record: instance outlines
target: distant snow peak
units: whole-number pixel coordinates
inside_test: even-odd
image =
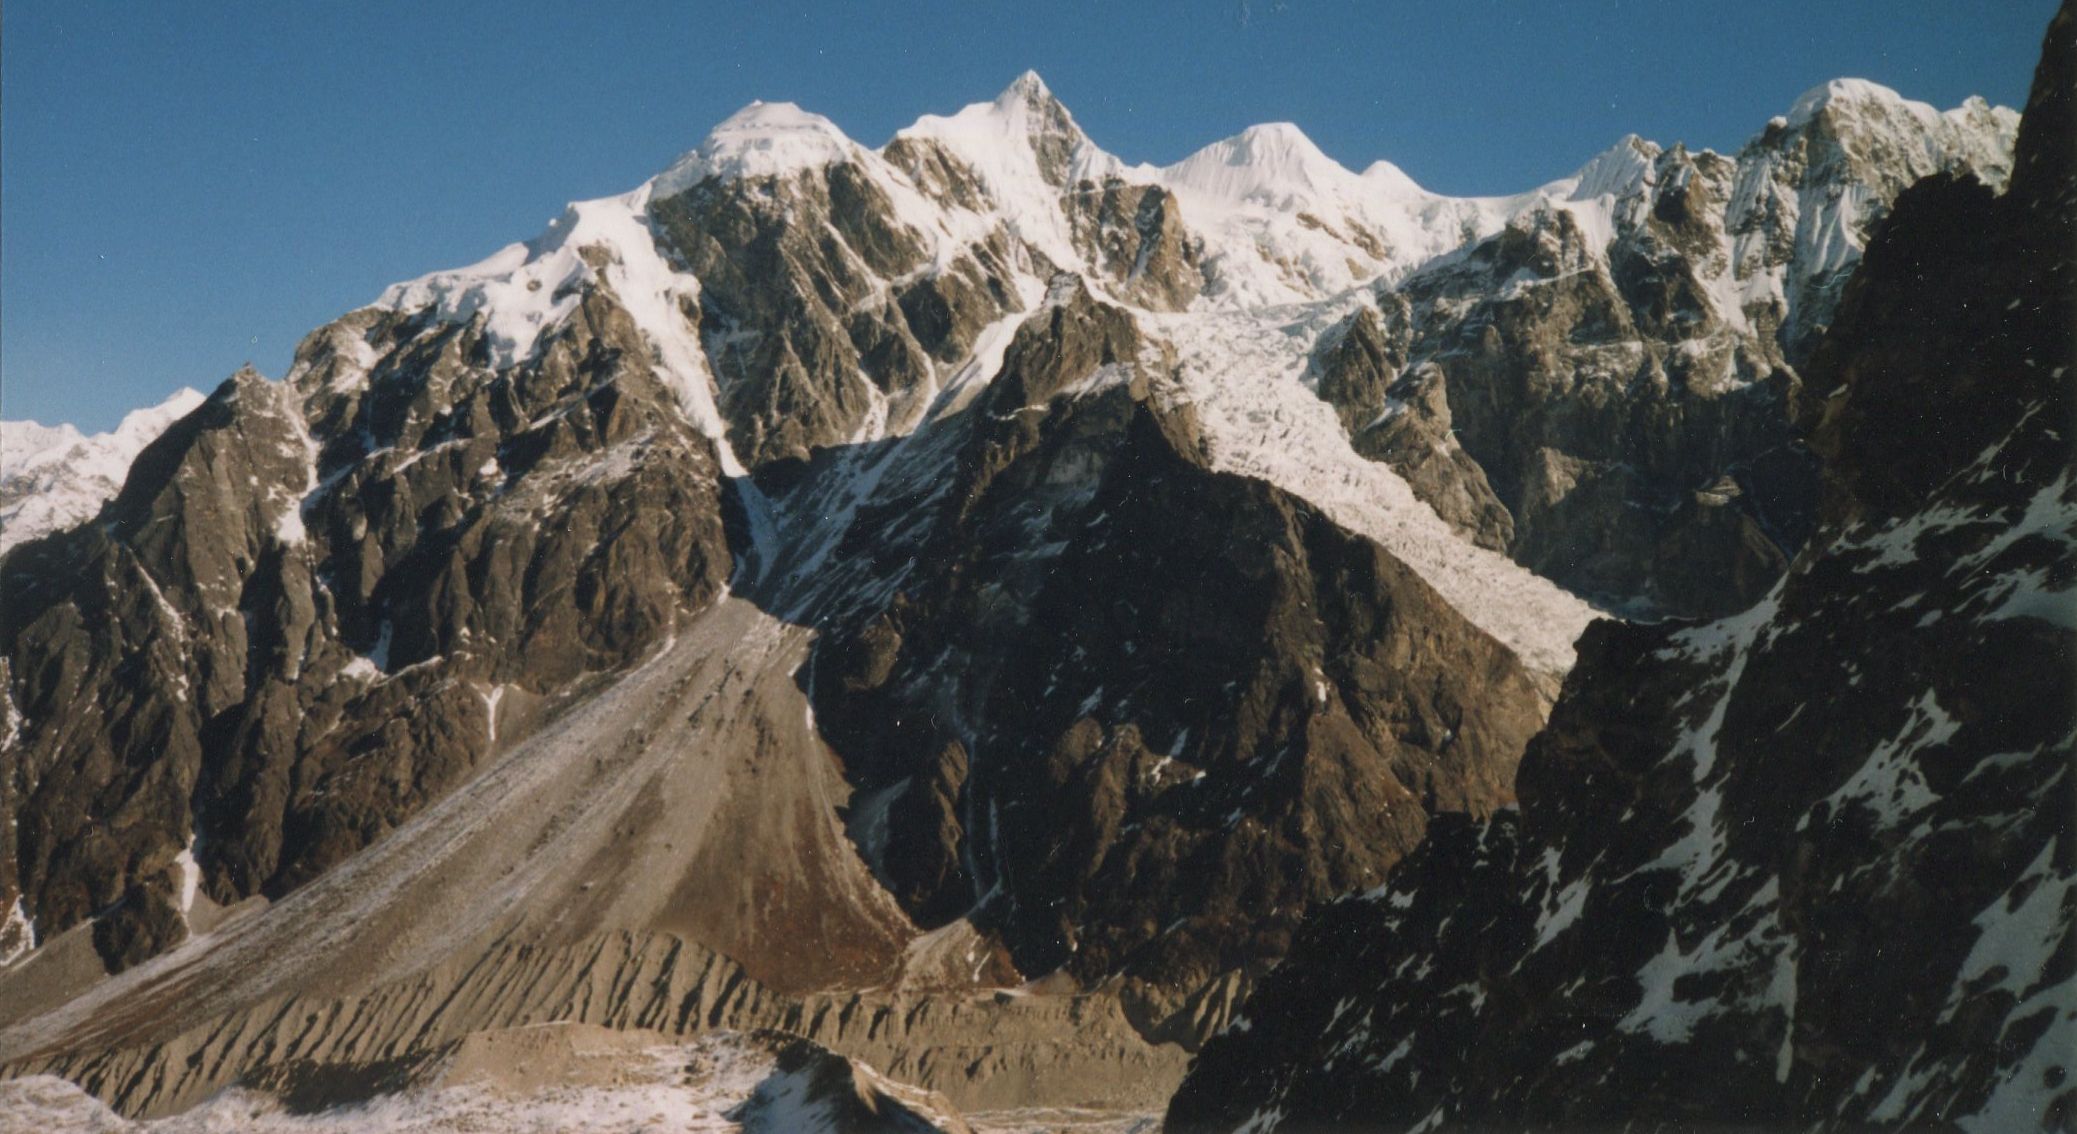
[[[1875,103],[1902,106],[1912,105],[1910,101],[1888,87],[1863,79],[1844,77],[1831,80],[1807,91],[1794,102],[1787,116],[1787,124],[1793,127],[1807,123],[1829,108]],[[1932,107],[1916,103],[1931,112]]]
[[[991,101],[969,104],[952,115],[926,115],[897,133],[890,145],[907,142],[939,147],[975,173],[998,221],[1057,265],[1080,263],[1060,200],[1062,190],[1086,180],[1096,182],[1131,173],[1121,161],[1095,146],[1035,72],[1025,71]]]
[[[606,278],[656,343],[703,433],[724,437],[703,348],[679,312],[701,295],[701,284],[659,248],[647,216],[649,204],[711,179],[766,179],[846,163],[884,194],[898,223],[922,237],[934,271],[944,271],[967,249],[1005,234],[1015,258],[1030,254],[1033,287],[1055,268],[1103,277],[1090,259],[1096,238],[1139,240],[1138,223],[1169,223],[1203,280],[1189,301],[1197,307],[1257,311],[1330,299],[1360,286],[1399,281],[1524,219],[1565,214],[1580,228],[1587,255],[1604,259],[1615,240],[1644,226],[1661,177],[1677,190],[1698,173],[1713,180],[1697,202],[1724,200],[1719,249],[1697,269],[1711,309],[1731,328],[1749,330],[1748,310],[1789,324],[1788,338],[1800,343],[1860,250],[1863,233],[1902,184],[1943,168],[1968,168],[1995,185],[2008,173],[2016,114],[1974,101],[1944,114],[1860,80],[1837,80],[1803,97],[1783,126],[1765,131],[1735,157],[1693,164],[1631,134],[1569,176],[1511,197],[1455,198],[1430,194],[1388,161],[1352,173],[1288,121],[1255,125],[1164,168],[1127,164],[1093,144],[1036,71],[1024,71],[992,98],[945,116],[925,116],[897,134],[885,154],[861,148],[828,119],[787,102],[753,102],[712,129],[702,144],[630,194],[571,206],[541,237],[458,271],[436,273],[389,289],[377,305],[398,310],[430,309],[445,322],[480,320],[497,368],[526,358],[571,314],[592,282]],[[1102,209],[1131,207],[1131,216],[1105,216]]]
[[[1394,163],[1381,159],[1374,162],[1363,170],[1361,176],[1364,181],[1389,197],[1400,199],[1427,199],[1433,196]]]
[[[1021,178],[1032,175],[1058,190],[1083,179],[1097,180],[1123,170],[1123,164],[1094,145],[1036,71],[1026,70],[1005,87],[992,102],[971,104],[950,117],[926,116],[896,136],[925,137],[943,142],[996,183],[1012,177]]]
[[[995,101],[997,106],[1006,108],[1020,102],[1038,102],[1044,100],[1055,100],[1049,87],[1035,70],[1027,69],[1020,74],[1000,93]]]
[[[711,177],[729,180],[775,177],[854,159],[860,148],[826,117],[804,110],[794,103],[754,101],[715,126],[698,148],[683,156],[655,179],[653,194],[659,198],[687,189]]]
[[[1309,192],[1351,191],[1361,179],[1320,150],[1299,127],[1286,121],[1252,126],[1233,136],[1206,147],[1162,171],[1166,180],[1176,187],[1186,187],[1212,197],[1263,204],[1278,208]]]
[[[972,110],[982,106],[990,107],[996,116],[1019,125],[1028,134],[1060,133],[1079,143],[1087,140],[1067,109],[1053,93],[1036,71],[1026,70],[1005,87],[990,104],[975,104],[965,109]]]
[[[137,454],[174,422],[200,406],[205,395],[185,387],[157,405],[130,411],[113,431],[86,436],[71,425],[45,426],[32,421],[0,421],[0,553],[17,544],[84,523],[119,491]]]
[[[1583,201],[1603,197],[1620,199],[1644,192],[1652,185],[1654,164],[1663,152],[1661,147],[1633,133],[1592,159],[1573,176],[1575,187],[1569,196],[1572,200]]]

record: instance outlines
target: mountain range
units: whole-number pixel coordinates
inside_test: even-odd
[[[541,234],[474,265],[403,282],[307,336],[279,381],[248,369],[91,437],[11,421],[0,436],[0,816],[0,1104],[117,1122],[210,1108],[450,1107],[475,1068],[636,1058],[617,1033],[665,1032],[671,1059],[738,1066],[745,1129],[1043,1125],[1045,1107],[1194,1129],[1479,1125],[2069,1120],[2070,974],[2073,508],[2068,470],[2072,180],[2067,11],[2024,115],[1975,100],[1944,112],[1854,79],[1811,90],[1731,156],[1625,138],[1571,175],[1509,198],[1439,197],[1383,161],[1352,173],[1286,123],[1253,128],[1160,169],[1102,151],[1036,75],[870,149],[792,104],[753,103],[629,194],[573,204]]]

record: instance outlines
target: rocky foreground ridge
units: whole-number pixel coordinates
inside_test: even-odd
[[[1227,1031],[1206,1046],[1168,1111],[1168,1130],[1689,1128],[1694,1123],[1780,1128],[2067,1129],[2077,1115],[2069,1058],[2077,1048],[2072,667],[2077,664],[2077,501],[2071,445],[2077,299],[2077,16],[2067,6],[2051,28],[2006,194],[1969,178],[1933,177],[1904,192],[1870,248],[1808,365],[1801,409],[1825,473],[1816,536],[1785,577],[1750,610],[1712,623],[1594,624],[1554,712],[1518,769],[1520,806],[1483,823],[1451,816],[1378,889],[1319,910]]]
[[[782,1027],[970,1105],[1033,1100],[1150,1109],[1292,942],[1307,906],[1370,888],[1471,820],[1509,824],[1522,750],[1543,723],[1595,601],[1629,610],[1720,612],[1772,588],[1819,514],[1817,468],[1790,429],[1817,334],[1853,307],[1839,287],[1902,187],[1942,170],[2005,183],[2016,116],[1975,102],[1944,114],[1863,83],[1821,87],[1731,158],[1627,140],[1572,177],[1510,199],[1442,199],[1383,164],[1352,174],[1288,126],[1258,127],[1163,170],[1129,165],[1097,148],[1035,75],[990,102],[918,122],[875,151],[789,104],[753,104],[637,191],[573,206],[542,235],[471,267],[404,283],[307,338],[282,382],[241,371],[148,445],[92,521],[19,544],[0,557],[0,804],[11,837],[0,843],[0,1068],[67,1076],[128,1115],[166,1113],[292,1067],[374,1068],[486,1030],[564,1020],[678,1032]]]

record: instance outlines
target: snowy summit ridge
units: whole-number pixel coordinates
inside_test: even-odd
[[[1163,188],[1178,196],[1185,225],[1205,243],[1207,301],[1244,307],[1319,299],[1374,279],[1392,280],[1503,227],[1508,221],[1554,201],[1599,202],[1600,217],[1579,218],[1594,233],[1613,236],[1615,212],[1648,189],[1660,146],[1631,134],[1570,175],[1519,194],[1456,198],[1428,192],[1398,166],[1380,158],[1357,174],[1325,153],[1294,123],[1254,125],[1166,167],[1129,163],[1095,145],[1037,72],[1026,70],[994,97],[947,115],[924,115],[877,151],[858,144],[828,118],[785,101],[754,101],[715,126],[701,143],[621,201],[631,213],[704,182],[783,178],[845,162],[866,168],[898,198],[919,190],[887,160],[898,147],[922,143],[938,146],[977,176],[993,217],[1061,267],[1079,261],[1060,199],[1062,192],[1084,182],[1099,186],[1109,181]],[[1865,79],[1835,79],[1803,94],[1769,129],[1840,135],[1850,164],[1886,166],[1902,155],[1904,170],[1868,169],[1865,176],[1905,181],[1963,160],[1995,184],[2004,176],[2018,115],[1974,98],[1944,113]],[[1739,163],[1781,166],[1771,133],[1761,132],[1740,151]],[[379,306],[407,305],[419,293],[406,283],[384,294]],[[924,230],[943,228],[931,218],[904,217]],[[472,272],[517,253],[509,248]]]
[[[133,410],[112,431],[85,436],[69,423],[48,427],[32,421],[0,421],[0,552],[32,539],[77,525],[92,517],[120,488],[136,455],[175,421],[201,404],[204,395],[184,387],[156,406]]]
[[[1313,193],[1358,192],[1365,181],[1326,155],[1295,123],[1279,122],[1251,126],[1238,134],[1204,148],[1162,171],[1164,183],[1212,196],[1282,207]]]
[[[778,176],[853,159],[860,148],[826,117],[804,110],[794,103],[754,101],[716,126],[699,147],[677,160],[652,181],[652,195],[661,198],[691,187],[710,177],[732,180]]]

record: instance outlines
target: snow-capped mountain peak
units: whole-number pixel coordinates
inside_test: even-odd
[[[1908,98],[1883,85],[1857,78],[1838,78],[1808,90],[1796,100],[1785,117],[1747,147],[1767,145],[1776,138],[1774,129],[1821,140],[1827,149],[1837,147],[1854,171],[1871,178],[1890,177],[1905,183],[1963,161],[1992,187],[2001,187],[2009,173],[2009,155],[2020,115],[2010,108],[1993,107],[1978,95],[1947,111]]]
[[[1312,194],[1357,192],[1361,179],[1320,150],[1299,127],[1286,121],[1252,126],[1238,134],[1207,146],[1161,172],[1171,186],[1226,200],[1256,202],[1277,208]]]
[[[1035,69],[1026,69],[999,93],[995,101],[998,106],[1006,108],[1018,102],[1035,103],[1050,100],[1056,101],[1049,87]]]
[[[1805,124],[1830,108],[1845,112],[1874,107],[1894,107],[1921,108],[1928,113],[1938,113],[1925,104],[1912,102],[1886,86],[1859,78],[1843,77],[1830,80],[1803,93],[1792,106],[1785,119],[1790,126]]]
[[[1373,162],[1363,170],[1360,176],[1367,183],[1386,194],[1395,197],[1411,199],[1427,199],[1435,197],[1394,163],[1381,159]]]
[[[943,144],[981,173],[992,189],[1033,176],[1058,190],[1084,179],[1098,180],[1124,170],[1123,162],[1095,146],[1039,75],[1029,69],[1018,76],[990,102],[970,104],[950,116],[927,115],[896,134],[897,139],[928,139]]]
[[[1638,194],[1650,186],[1653,179],[1653,164],[1663,151],[1661,146],[1630,133],[1613,146],[1594,157],[1567,180],[1572,183],[1571,191],[1564,195],[1573,200],[1591,200],[1602,196],[1620,199]]]
[[[853,159],[861,148],[826,117],[804,110],[792,102],[752,102],[713,128],[701,145],[677,160],[656,179],[655,196],[662,197],[690,187],[710,177],[734,180],[779,176]]]
[[[1059,201],[1062,191],[1084,181],[1101,182],[1112,176],[1135,176],[1120,160],[1095,146],[1035,71],[1026,70],[990,101],[970,104],[950,115],[927,115],[896,133],[884,152],[913,149],[938,150],[971,172],[1001,220],[1019,237],[1056,262],[1066,264],[1080,261]]]

